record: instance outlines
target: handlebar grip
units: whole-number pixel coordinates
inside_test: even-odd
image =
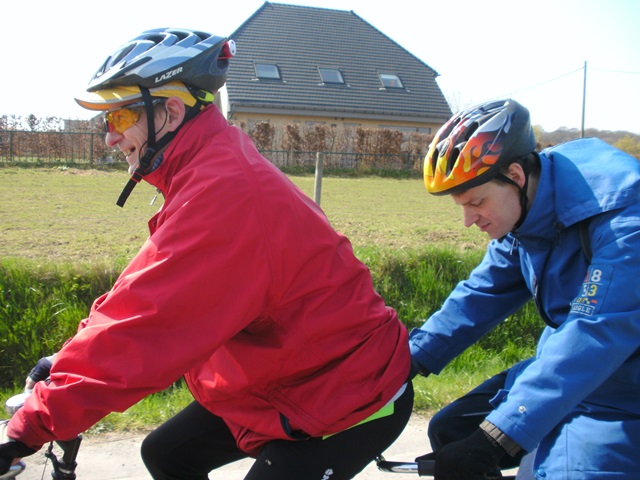
[[[435,471],[435,460],[431,459],[427,459],[423,460],[418,458],[416,462],[417,464],[418,476],[433,476]]]

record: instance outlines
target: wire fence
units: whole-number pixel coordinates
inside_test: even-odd
[[[379,171],[387,171],[420,172],[422,167],[423,155],[409,152],[391,153],[368,153],[346,152],[302,152],[278,150],[266,150],[260,152],[280,169],[287,170],[299,168],[303,170],[311,170],[315,169],[320,159],[324,170],[345,170],[365,173]]]
[[[8,164],[81,164],[93,165],[103,163],[112,163],[116,161],[115,151],[104,144],[104,133],[94,132],[41,132],[2,130],[0,134],[0,162]]]
[[[112,148],[107,147],[104,142],[104,132],[39,132],[6,130],[0,132],[0,163],[7,165],[75,165],[96,166],[121,163],[125,164],[122,154]],[[282,170],[313,171],[321,158],[324,171],[351,171],[359,173],[374,173],[384,171],[393,171],[411,174],[420,172],[424,154],[408,152],[390,153],[328,152],[269,150],[261,150],[262,154]]]

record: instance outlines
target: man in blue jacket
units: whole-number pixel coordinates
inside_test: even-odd
[[[439,373],[452,359],[533,298],[546,325],[535,356],[494,377],[438,413],[430,424],[429,433],[436,461],[436,480],[473,480],[496,474],[506,459],[517,459],[527,452],[535,452],[531,474],[538,479],[631,479],[640,476],[640,303],[640,161],[596,139],[579,139],[537,153],[528,111],[512,99],[480,105],[452,117],[435,136],[425,160],[424,177],[428,192],[437,195],[450,194],[463,209],[465,227],[475,225],[491,237],[485,257],[465,281],[459,283],[439,310],[409,336],[414,370],[424,375]]]

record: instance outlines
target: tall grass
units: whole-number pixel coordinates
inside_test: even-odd
[[[80,319],[86,317],[90,305],[100,292],[107,291],[115,279],[115,273],[95,267],[91,270],[83,270],[68,264],[38,264],[24,260],[11,259],[0,261],[0,386],[5,387],[24,380],[25,374],[29,372],[39,358],[51,354],[61,347],[63,343],[75,333]]]

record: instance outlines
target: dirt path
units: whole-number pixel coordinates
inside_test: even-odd
[[[145,434],[115,434],[88,435],[84,437],[78,458],[77,479],[82,480],[148,480],[149,476],[140,458],[139,447]],[[385,454],[388,460],[411,461],[417,456],[429,452],[426,432],[428,421],[426,417],[414,414],[404,432]],[[51,478],[51,469],[48,462],[43,475],[45,460],[43,448],[39,453],[25,459],[28,468],[17,478],[21,480],[39,480]],[[209,475],[211,479],[242,480],[253,460],[244,460],[226,466]],[[379,471],[373,463],[355,478],[359,480],[389,480],[406,477]]]

